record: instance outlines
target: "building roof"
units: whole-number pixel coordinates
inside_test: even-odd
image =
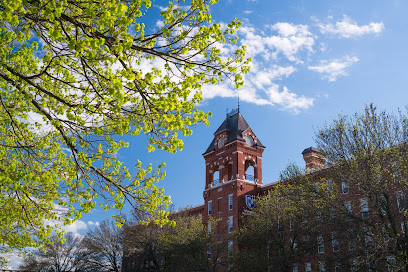
[[[214,133],[214,136],[222,131],[227,130],[227,136],[228,134],[227,141],[224,143],[227,144],[236,140],[245,141],[242,135],[244,131],[245,131],[250,127],[244,118],[239,111],[234,114],[228,115],[224,121]],[[215,149],[214,144],[215,146],[215,136],[207,149],[204,153],[205,154]],[[257,147],[265,148],[257,138],[257,143],[253,146]]]
[[[321,154],[323,153],[322,151],[314,147],[311,147],[304,149],[302,153],[303,154],[309,153],[313,152]]]

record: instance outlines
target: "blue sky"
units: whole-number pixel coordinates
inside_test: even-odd
[[[325,122],[329,122],[340,113],[352,113],[362,109],[365,104],[373,102],[381,108],[391,110],[406,107],[407,70],[403,68],[408,61],[407,48],[407,4],[401,1],[370,1],[369,5],[355,1],[240,1],[232,0],[213,5],[211,9],[215,23],[227,23],[236,17],[243,22],[239,34],[241,43],[248,47],[248,55],[252,57],[252,71],[247,75],[244,87],[239,91],[241,112],[258,137],[266,147],[263,163],[264,183],[276,181],[280,171],[291,161],[304,165],[301,153],[303,149],[314,145],[313,136],[315,130]],[[145,136],[125,137],[130,143],[129,148],[121,150],[117,156],[128,165],[133,166],[138,158],[145,164],[151,162],[156,165],[162,161],[166,162],[167,177],[160,184],[171,197],[176,208],[203,203],[202,193],[205,183],[205,165],[202,154],[211,142],[214,132],[225,118],[226,110],[237,107],[237,91],[232,84],[226,82],[220,85],[203,87],[203,94],[205,99],[199,107],[205,111],[212,111],[213,116],[210,120],[210,126],[200,125],[193,127],[193,135],[184,139],[184,149],[176,154],[169,154],[163,151],[147,152]],[[99,221],[111,215],[95,209],[91,214],[83,215],[83,222]],[[159,9],[164,1],[156,1],[151,9]],[[78,230],[85,230],[85,224],[79,223]]]
[[[340,113],[350,114],[363,109],[364,105],[372,102],[382,109],[394,111],[407,105],[408,70],[406,66],[408,62],[408,32],[408,5],[406,1],[330,1],[326,0],[300,1],[229,0],[210,7],[216,23],[227,23],[237,17],[243,23],[239,32],[240,42],[248,47],[248,55],[252,57],[251,71],[246,77],[244,87],[239,91],[241,113],[266,148],[263,157],[263,171],[264,183],[275,182],[281,170],[291,161],[304,165],[301,153],[307,147],[314,146],[313,136],[316,129],[323,124],[330,121]],[[162,161],[166,162],[167,177],[160,184],[171,198],[176,208],[203,203],[202,193],[205,183],[205,164],[202,155],[210,143],[214,132],[225,118],[226,110],[237,107],[237,92],[230,83],[226,82],[216,86],[203,87],[204,100],[199,107],[205,111],[212,111],[213,116],[210,120],[210,126],[200,125],[193,127],[193,135],[184,139],[184,149],[176,154],[170,154],[160,151],[148,153],[146,136],[124,137],[130,144],[129,148],[121,150],[117,156],[131,168],[139,158],[145,165],[150,162],[156,165]],[[83,233],[91,226],[113,215],[97,208],[70,227],[70,231]],[[151,12],[158,12],[168,1],[155,1]],[[159,24],[156,18],[151,18],[151,29]]]
[[[313,136],[316,129],[323,124],[330,121],[340,113],[350,114],[363,109],[366,104],[373,102],[381,108],[393,111],[406,106],[406,88],[408,81],[406,65],[408,61],[407,44],[408,7],[405,1],[278,1],[229,0],[210,7],[216,23],[227,23],[236,17],[243,22],[239,32],[240,42],[248,47],[247,52],[252,58],[252,70],[246,77],[246,82],[240,92],[241,112],[258,137],[267,148],[264,153],[263,168],[264,183],[276,181],[280,172],[290,160],[304,166],[301,152],[306,148],[314,145]],[[193,127],[193,135],[184,139],[184,149],[176,154],[170,154],[160,151],[146,153],[146,136],[127,137],[130,147],[119,152],[119,158],[131,167],[139,158],[144,164],[166,162],[167,177],[160,184],[171,197],[176,208],[203,203],[202,193],[205,182],[205,164],[202,155],[210,143],[214,132],[225,118],[226,110],[237,107],[237,91],[232,84],[226,82],[219,85],[203,87],[204,100],[199,107],[205,111],[212,111],[213,116],[210,120],[210,126],[200,125]],[[99,210],[83,217],[83,221],[99,221],[109,215]],[[151,9],[160,9],[167,1],[156,1]]]

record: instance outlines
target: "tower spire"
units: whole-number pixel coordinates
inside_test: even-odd
[[[239,90],[238,92],[238,112],[240,112],[240,105],[239,94]]]

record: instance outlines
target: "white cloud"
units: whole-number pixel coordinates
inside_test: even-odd
[[[154,7],[158,8],[161,12],[166,11],[168,7],[167,6],[153,5]]]
[[[91,226],[98,226],[101,224],[98,222],[88,221],[88,223],[87,224]]]
[[[258,105],[280,106],[281,109],[297,114],[302,110],[312,107],[315,99],[303,96],[301,96],[289,91],[288,87],[283,87],[283,90],[280,90],[280,86],[274,82],[289,76],[297,70],[291,66],[283,66],[273,65],[270,67],[261,68],[260,63],[257,63],[256,68],[247,75],[245,77],[245,82],[243,87],[238,92],[232,84],[225,83],[203,87],[203,98],[208,99],[216,97],[237,97],[239,92],[240,100]]]
[[[288,88],[284,86],[283,91],[279,91],[279,86],[273,83],[266,91],[269,97],[269,101],[273,104],[277,104],[281,106],[284,110],[288,110],[296,114],[300,113],[300,110],[304,110],[312,107],[314,102],[314,98],[305,97],[304,95],[300,96],[292,92],[290,92]]]
[[[245,14],[250,14],[254,12],[251,10],[246,10],[242,12]]]
[[[284,22],[280,22],[273,25],[267,25],[266,29],[277,33],[277,35],[266,35],[264,32],[257,30],[252,26],[240,28],[239,33],[244,37],[241,43],[247,45],[247,52],[248,56],[253,56],[258,55],[266,60],[274,59],[276,60],[281,54],[290,61],[301,63],[303,63],[297,55],[302,51],[313,52],[313,46],[315,42],[312,33],[308,30],[308,26],[304,25],[297,25]]]
[[[322,74],[322,79],[328,79],[328,81],[336,81],[339,77],[348,76],[348,72],[345,70],[349,67],[354,63],[360,60],[356,57],[345,56],[344,58],[340,59],[334,59],[330,61],[326,60],[322,60],[319,65],[315,66],[309,66],[308,69],[315,71],[321,74]]]
[[[356,37],[368,34],[378,34],[384,30],[384,26],[383,22],[370,22],[369,24],[360,26],[354,21],[348,17],[349,16],[344,15],[342,20],[337,22],[334,24],[330,23],[326,24],[321,23],[315,19],[320,30],[321,34],[332,34],[338,36],[342,38],[349,38]]]

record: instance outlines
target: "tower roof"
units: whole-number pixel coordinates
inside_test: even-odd
[[[243,137],[243,132],[250,128],[250,127],[240,112],[231,115],[227,115],[226,119],[224,121],[214,133],[215,135],[225,130],[229,130],[227,132],[228,137],[225,143],[225,145],[236,140],[245,141]],[[215,146],[215,136],[207,149],[204,153],[205,154],[215,149],[214,144]],[[258,139],[254,147],[260,147],[265,148]]]

